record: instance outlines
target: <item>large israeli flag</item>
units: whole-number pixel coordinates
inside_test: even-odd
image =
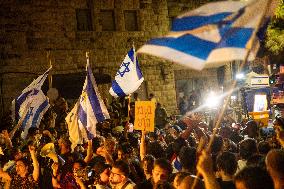
[[[120,67],[120,68],[116,74],[115,78],[112,82],[112,85],[109,91],[112,96],[117,97],[123,97],[128,95],[136,91],[144,80],[141,70],[139,66],[138,60],[136,56],[135,50],[136,49],[132,48],[125,57]]]
[[[243,60],[248,50],[253,46],[252,53],[250,53],[249,60],[253,60],[257,51],[257,45],[253,44],[251,40],[254,32],[261,20],[263,14],[266,10],[267,0],[251,0],[249,1],[226,1],[214,2],[204,5],[199,8],[182,15],[173,21],[171,32],[167,36],[153,39],[139,49],[137,53],[145,53],[167,59],[193,69],[201,70],[205,67],[213,67],[217,62],[218,64],[234,60]]]
[[[38,127],[44,114],[48,109],[50,105],[49,104],[49,99],[45,95],[41,89],[41,87],[43,84],[51,68],[49,68],[45,73],[41,75],[22,91],[21,95],[14,99],[12,103],[12,109],[14,121],[17,123],[22,119],[22,123],[21,128],[23,129],[22,138],[26,138],[28,131],[29,127]]]
[[[86,138],[91,139],[95,136],[96,136],[96,124],[105,120],[110,118],[108,111],[98,91],[97,85],[91,69],[89,64],[89,60],[87,60],[87,67],[86,65],[87,74],[82,92],[82,93],[79,100],[78,115],[79,128],[82,133],[82,137]]]
[[[65,119],[66,122],[68,126],[69,138],[70,142],[72,143],[71,147],[72,151],[78,144],[82,144],[82,133],[80,129],[79,128],[78,115],[79,105],[79,101],[77,101],[73,108],[68,114]],[[83,132],[85,132],[85,129],[83,129]]]

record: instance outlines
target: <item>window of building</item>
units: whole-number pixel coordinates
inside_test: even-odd
[[[101,10],[100,15],[101,23],[102,27],[102,31],[115,31],[115,22],[114,11],[112,10]]]
[[[137,11],[135,10],[125,10],[124,13],[125,26],[125,30],[130,31],[138,31],[137,15]]]
[[[76,12],[77,26],[77,30],[80,31],[91,31],[92,29],[92,24],[91,13],[89,9],[77,9]]]

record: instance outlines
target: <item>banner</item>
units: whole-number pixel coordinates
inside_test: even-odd
[[[134,129],[137,130],[144,130],[152,132],[154,131],[154,127],[155,109],[155,102],[151,101],[136,101],[135,104],[135,116]]]

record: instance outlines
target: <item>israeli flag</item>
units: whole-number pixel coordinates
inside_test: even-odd
[[[72,144],[71,146],[72,152],[78,144],[82,144],[82,133],[80,129],[79,128],[78,117],[79,101],[77,101],[73,108],[68,114],[65,119],[66,122],[68,126],[69,138],[69,139]],[[85,132],[85,129],[82,131]]]
[[[46,79],[51,68],[49,68],[45,73],[41,75],[22,91],[21,95],[14,99],[12,103],[12,109],[14,121],[17,123],[21,120],[22,120],[21,128],[23,129],[22,138],[25,139],[27,135],[29,127],[38,127],[44,114],[48,109],[50,105],[49,104],[49,99],[45,95],[41,89],[41,87]]]
[[[262,15],[266,12],[267,0],[251,0],[249,1],[226,1],[214,2],[204,5],[199,8],[182,15],[173,21],[171,31],[167,36],[153,39],[139,49],[137,53],[145,53],[167,59],[193,69],[201,70],[205,67],[211,67],[220,66],[220,63],[236,60],[243,60],[249,49],[253,47],[252,52],[249,56],[249,60],[254,60],[259,45],[255,45],[251,39],[255,30],[261,21]]]
[[[87,67],[86,65],[87,74],[82,92],[79,101],[78,116],[79,128],[81,131],[82,137],[86,139],[91,139],[96,136],[96,124],[105,120],[110,118],[108,111],[98,91],[97,85],[91,69],[89,64],[89,60],[87,58]]]
[[[123,97],[128,95],[136,91],[144,80],[141,70],[139,66],[138,60],[136,56],[135,50],[133,47],[128,53],[122,63],[117,73],[116,72],[115,80],[112,81],[112,86],[109,91],[112,96],[117,97]]]

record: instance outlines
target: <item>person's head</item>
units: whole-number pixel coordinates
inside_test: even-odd
[[[59,113],[64,112],[68,110],[68,104],[66,100],[64,98],[60,97],[55,101],[55,108],[54,106],[56,113]]]
[[[219,131],[219,135],[223,138],[230,138],[230,137],[232,133],[233,132],[231,128],[227,126],[223,127],[221,127]]]
[[[283,135],[280,133],[283,133],[284,127],[284,119],[281,117],[277,116],[273,122],[274,127],[273,125],[276,134],[276,138],[280,144],[283,143],[281,137],[279,136]]]
[[[252,155],[247,161],[247,164],[245,165],[250,166],[255,166],[260,167],[265,169],[265,160],[263,155],[257,154]]]
[[[135,92],[134,94],[133,92],[133,96],[136,101],[138,98],[138,93]]]
[[[185,170],[189,171],[193,174],[195,172],[196,162],[196,148],[192,147],[182,147],[179,153],[179,159],[182,166],[182,169]]]
[[[255,140],[250,138],[248,139],[246,139],[240,142],[239,147],[239,153],[241,158],[245,160],[246,160],[251,156],[256,153],[257,153],[257,145]]]
[[[278,116],[274,118],[276,119],[273,121],[274,128],[276,131],[277,132],[279,130],[283,130],[284,128],[284,119],[281,117]]]
[[[65,136],[61,136],[59,140],[58,139],[58,144],[59,148],[61,151],[62,152],[67,152],[71,150],[71,143],[69,139]]]
[[[157,102],[159,103],[156,103],[156,108],[161,108],[162,107],[161,103]]]
[[[31,137],[35,137],[35,135],[39,134],[39,129],[36,127],[30,127],[28,130],[28,135],[26,136]]]
[[[11,155],[11,160],[12,158],[15,162],[16,161],[20,159],[23,158],[23,154],[19,148],[14,148],[13,150],[12,148]]]
[[[234,154],[230,152],[222,152],[217,158],[216,162],[218,171],[225,175],[229,176],[233,176],[235,173],[237,169],[237,160]]]
[[[265,162],[267,169],[274,181],[275,180],[284,180],[284,151],[282,150],[272,150],[267,154]]]
[[[93,152],[96,152],[99,147],[103,146],[104,142],[104,138],[102,137],[96,136],[96,137],[92,139],[92,146]]]
[[[108,184],[110,175],[110,168],[112,167],[104,162],[98,161],[100,162],[95,163],[94,167],[93,165],[93,170],[95,181],[94,185],[95,184]]]
[[[174,189],[174,187],[170,184],[172,183],[166,182],[159,182],[153,186],[153,189]]]
[[[163,147],[158,141],[153,141],[155,142],[149,142],[147,145],[147,154],[153,155],[155,158],[159,158],[163,157],[163,156],[165,152],[164,148]]]
[[[259,154],[264,155],[265,155],[269,152],[271,148],[269,143],[266,141],[262,141],[258,143],[258,150]]]
[[[152,171],[152,175],[153,181],[154,183],[163,182],[167,181],[167,180],[169,176],[172,172],[172,167],[170,163],[165,159],[160,158],[160,159],[155,160],[154,165],[154,167]]]
[[[127,163],[121,160],[117,161],[116,161],[112,167],[110,175],[110,180],[111,184],[116,185],[123,183],[128,179],[130,173],[129,166]]]
[[[17,160],[15,166],[16,164],[16,173],[22,177],[24,177],[28,174],[29,168],[28,166],[29,164],[28,160],[27,160],[23,158],[21,159],[19,159]]]
[[[131,146],[127,143],[122,143],[124,144],[119,145],[117,149],[117,152],[118,160],[125,160],[129,158],[131,156],[132,150]]]
[[[215,135],[213,139],[213,141],[211,147],[211,153],[213,154],[217,154],[222,150],[223,146],[223,138],[221,136],[217,135]]]
[[[189,136],[187,139],[187,141],[189,145],[189,146],[194,147],[198,146],[197,145],[196,139],[192,136]]]
[[[153,166],[154,168],[154,163],[155,159],[154,156],[150,155],[146,155],[143,159],[142,161],[142,165],[144,172],[145,175],[150,174],[152,174]]]
[[[104,142],[104,146],[107,152],[112,155],[115,151],[116,147],[116,141],[114,137],[107,137]]]
[[[181,183],[184,178],[190,175],[190,173],[184,172],[178,172],[175,176],[173,183],[174,188],[177,189]]]
[[[273,182],[270,176],[266,170],[259,167],[252,167],[248,166],[241,170],[235,177],[235,185],[236,189],[273,189],[274,187]]]
[[[173,144],[173,150],[176,155],[178,155],[182,147],[187,146],[188,146],[188,144],[186,140],[180,137],[176,139]]]
[[[251,120],[246,123],[246,128],[245,130],[248,136],[248,137],[253,138],[257,137],[258,135],[258,126],[256,122],[257,121]]]
[[[86,163],[82,160],[78,160],[74,162],[73,165],[73,171],[74,173],[81,169],[83,169],[86,165]]]

